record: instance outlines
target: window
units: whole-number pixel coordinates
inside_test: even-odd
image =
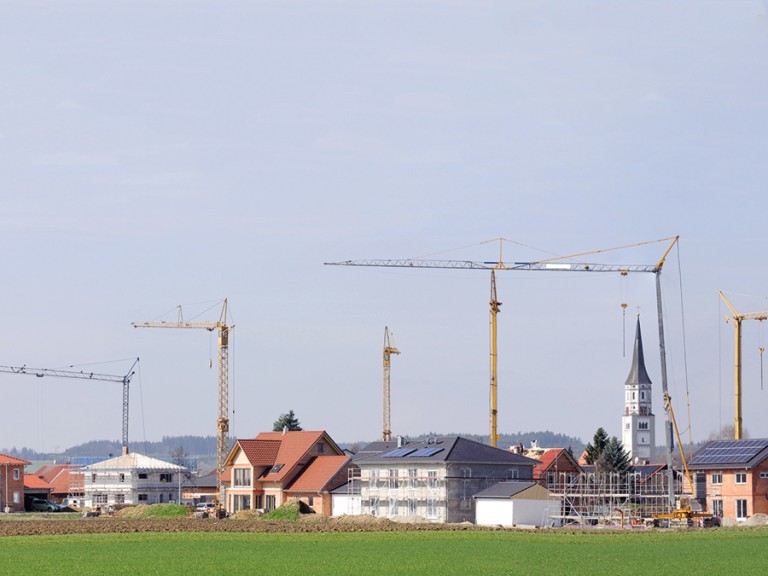
[[[107,494],[101,493],[96,493],[98,494],[94,494],[94,504],[99,505],[103,505],[107,504],[108,500],[108,498]]]
[[[739,472],[735,473],[735,483],[738,484],[746,484],[747,482],[747,474],[744,472]]]
[[[14,492],[13,495],[13,500],[14,504],[20,504],[21,502],[21,496],[20,492]]]
[[[438,479],[437,470],[428,470],[427,473],[428,480],[427,487],[431,489],[438,489]]]
[[[268,511],[272,510],[276,508],[276,496],[272,495],[267,495],[266,498],[266,510]]]
[[[417,503],[416,499],[412,498],[411,498],[409,499],[408,500],[408,512],[409,516],[415,516],[417,513]]]
[[[14,468],[13,471],[13,480],[17,480],[16,481],[20,480],[20,472],[18,468]]]
[[[398,514],[398,502],[395,498],[391,498],[388,503],[388,516],[391,517],[396,517]]]
[[[234,468],[234,487],[250,487],[251,483],[251,468]]]
[[[114,502],[117,504],[123,504],[125,501],[125,495],[123,494],[116,494],[114,498]]]
[[[409,468],[408,471],[408,487],[414,489],[417,487],[417,478],[418,470],[415,468]]]
[[[736,509],[736,519],[742,520],[747,518],[747,499],[735,499]]]
[[[631,428],[631,425],[628,421],[625,425],[625,429],[628,430],[632,429]]]
[[[125,475],[124,473],[120,473],[119,476],[119,481],[120,483],[124,483],[125,481]]]
[[[641,393],[641,400],[645,400],[645,393],[643,390]]]
[[[437,499],[433,497],[427,498],[427,506],[426,519],[437,519]]]
[[[723,501],[715,498],[712,502],[712,512],[713,516],[721,518],[723,515]]]
[[[233,501],[234,511],[235,512],[242,510],[246,510],[250,509],[250,495],[234,495]]]
[[[763,479],[768,479],[768,471],[762,471],[764,472],[760,472],[760,478]]]
[[[138,477],[140,480],[147,480],[148,478],[148,474],[146,473],[140,473],[139,472]]]
[[[324,443],[318,443],[317,446],[317,453],[319,454],[323,454],[325,450],[325,446]]]
[[[169,483],[173,481],[173,475],[170,473],[160,473],[160,482],[163,483]]]
[[[556,476],[554,473],[550,472],[547,476],[547,486],[550,487],[554,487],[556,482]]]
[[[263,495],[256,495],[255,498],[255,506],[258,510],[263,508]]]
[[[649,428],[649,423],[646,421],[642,421],[638,422],[638,429],[641,430],[648,430]]]
[[[92,473],[91,478],[91,483],[96,483],[97,475],[96,473]]]
[[[148,500],[148,495],[146,494],[138,494],[138,501],[141,502],[147,502]]]
[[[379,516],[379,502],[380,501],[376,500],[371,502],[370,507],[370,514],[375,517]]]
[[[713,472],[711,475],[711,484],[716,485],[722,484],[722,472]]]
[[[380,471],[377,469],[372,469],[370,472],[370,481],[369,486],[372,490],[378,488],[379,479],[380,475]]]
[[[399,469],[389,469],[390,484],[390,488],[395,489],[399,488],[399,478],[398,480],[399,473]]]
[[[311,495],[307,497],[307,503],[309,506],[313,506],[314,504],[314,499]]]

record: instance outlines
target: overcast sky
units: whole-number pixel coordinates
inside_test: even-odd
[[[384,327],[388,325],[402,354],[392,360],[392,430],[396,434],[489,432],[489,275],[485,272],[331,267],[323,262],[365,258],[404,258],[435,254],[448,259],[494,260],[499,244],[481,242],[503,236],[505,261],[534,260],[548,253],[566,255],[680,235],[662,273],[670,389],[678,419],[698,440],[733,420],[733,333],[717,291],[724,290],[741,313],[768,309],[768,199],[768,17],[761,1],[374,1],[0,0],[0,241],[3,263],[0,364],[124,373],[137,356],[141,366],[131,385],[130,441],[157,440],[166,435],[215,435],[217,411],[216,337],[204,331],[133,329],[134,320],[175,319],[179,303],[188,319],[217,320],[221,299],[228,297],[234,332],[231,355],[233,434],[244,438],[269,429],[280,414],[292,408],[305,429],[326,429],[336,441],[376,440],[382,432],[382,355]],[[641,319],[660,441],[663,417],[654,275],[500,272],[499,277],[499,432],[549,430],[589,440],[598,426],[619,436],[637,310]],[[58,450],[92,439],[120,439],[121,390],[117,384],[1,375],[0,446]],[[768,437],[768,382],[761,384],[759,347],[764,344],[762,322],[744,322],[744,426],[753,437]],[[584,258],[593,262],[656,263],[669,245],[665,242]]]

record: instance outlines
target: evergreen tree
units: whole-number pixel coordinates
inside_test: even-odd
[[[620,441],[614,435],[608,442],[603,452],[603,456],[607,470],[614,472],[627,472],[632,468],[630,457]]]
[[[273,431],[280,432],[284,430],[291,431],[301,431],[302,429],[299,422],[294,413],[293,410],[289,410],[289,412],[285,414],[281,414],[277,421],[274,422],[273,427]]]
[[[592,443],[588,443],[586,447],[586,454],[585,459],[587,464],[592,465],[596,465],[600,457],[603,453],[609,441],[608,433],[601,427],[599,427],[594,435]]]

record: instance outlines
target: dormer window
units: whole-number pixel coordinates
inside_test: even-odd
[[[324,443],[321,442],[317,444],[317,453],[319,454],[323,454],[325,446]]]
[[[284,464],[277,464],[273,466],[273,467],[270,471],[270,473],[274,473],[275,474],[279,472],[284,466]]]

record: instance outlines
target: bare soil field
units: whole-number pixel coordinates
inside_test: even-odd
[[[488,531],[496,528],[480,527],[470,524],[435,524],[422,522],[406,523],[361,516],[330,518],[312,515],[295,522],[228,518],[224,519],[204,518],[130,518],[108,517],[66,519],[54,517],[0,521],[0,536],[64,535],[71,534],[161,532],[242,532],[302,533],[323,532],[385,532],[408,531]]]

